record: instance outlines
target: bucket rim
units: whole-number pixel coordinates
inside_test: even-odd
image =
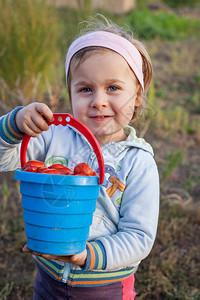
[[[97,176],[87,176],[69,175],[65,175],[49,174],[41,173],[27,172],[21,169],[19,169],[15,171],[14,179],[18,180],[22,182],[26,182],[43,184],[47,184],[68,185],[77,185],[75,186],[81,185],[79,186],[88,185],[95,185],[99,186],[98,179],[100,178]]]

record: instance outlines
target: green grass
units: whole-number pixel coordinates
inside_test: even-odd
[[[46,81],[50,81],[54,66],[58,59],[57,42],[59,37],[58,20],[56,16],[56,12],[54,8],[46,5],[46,0],[38,0],[18,0],[14,1],[10,0],[0,0],[0,77],[7,87],[0,91],[0,95],[7,90],[20,90],[25,102],[35,97],[44,92]]]
[[[56,9],[51,6],[47,6],[45,0],[7,0],[0,0],[0,33],[0,93],[1,101],[11,107],[17,104],[26,104],[30,102],[34,99],[40,100],[46,92],[47,95],[55,93],[59,95],[59,88],[66,101],[67,96],[61,91],[65,85],[65,75],[63,66],[66,52],[68,47],[83,25],[78,26],[79,23],[88,19],[90,15],[95,15],[95,12],[91,12],[91,8],[90,1],[85,0],[83,4],[78,11],[68,8],[64,8]],[[146,40],[159,39],[172,41],[190,36],[196,37],[199,33],[200,25],[200,20],[191,20],[178,16],[174,13],[168,13],[161,11],[155,14],[140,5],[139,8],[123,16],[114,16],[101,10],[100,12],[103,13],[119,25],[129,25],[139,38]],[[52,86],[50,93],[48,86]]]
[[[169,153],[166,157],[166,163],[161,173],[161,180],[162,186],[167,179],[168,179],[172,172],[176,167],[178,165],[182,162],[183,158],[183,152],[179,150],[179,151],[174,152],[173,150],[170,154]]]
[[[138,36],[139,38],[147,40],[157,39],[173,41],[187,37],[198,36],[200,29],[200,21],[198,20],[186,19],[188,18],[178,16],[174,13],[169,13],[161,11],[154,13],[146,9],[139,10],[135,10],[129,14],[129,22],[130,26],[133,30]]]
[[[177,1],[171,0],[162,0],[164,3],[172,7],[173,8],[181,7],[186,6],[192,7],[197,5],[198,3],[199,5],[199,0],[175,0]]]

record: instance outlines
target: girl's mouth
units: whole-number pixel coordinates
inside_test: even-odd
[[[110,116],[106,116],[102,115],[100,116],[96,116],[90,117],[94,120],[99,121],[103,121],[108,119],[112,117]]]

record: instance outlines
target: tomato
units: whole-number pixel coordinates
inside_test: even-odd
[[[37,173],[45,173],[43,172],[49,169],[46,167],[40,167],[37,169]]]
[[[53,164],[47,168],[52,169],[52,168],[55,169],[62,169],[67,167],[61,164],[57,163],[55,164]]]
[[[76,165],[74,169],[74,175],[83,175],[88,176],[92,175],[93,172],[91,168],[88,164],[84,163],[80,163]]]
[[[41,173],[48,174],[63,175],[65,175],[63,171],[62,170],[54,169],[48,169],[46,170],[45,170]]]
[[[23,168],[24,171],[31,172],[43,173],[48,174],[66,175],[70,175],[89,176],[97,176],[99,175],[95,172],[93,172],[93,171],[89,165],[85,163],[80,163],[75,166],[74,171],[74,173],[72,170],[65,166],[61,164],[54,164],[47,168],[43,162],[35,160],[31,160],[27,162],[26,162]]]
[[[89,176],[84,173],[80,173],[78,174],[73,174],[76,176]]]
[[[28,165],[24,168],[23,169],[24,171],[29,172],[37,172],[37,167],[29,165]]]
[[[26,162],[24,166],[23,167],[24,170],[27,166],[32,166],[37,168],[41,167],[45,167],[45,166],[44,162],[39,161],[35,160],[31,160],[27,162]]]
[[[63,172],[64,172],[65,175],[73,175],[73,171],[70,169],[66,167],[67,168],[57,169],[60,170]]]
[[[97,173],[93,171],[91,176],[98,176],[98,174]]]
[[[65,175],[72,175],[73,173],[73,171],[67,167],[61,164],[54,164],[50,166],[49,169],[55,169],[62,170],[63,171]]]

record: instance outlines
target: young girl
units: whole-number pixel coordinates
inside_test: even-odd
[[[136,40],[112,23],[103,24],[97,23],[97,27],[91,31],[83,34],[73,42],[68,51],[66,58],[66,72],[67,84],[73,115],[91,130],[100,144],[104,159],[106,174],[104,183],[100,188],[100,193],[97,203],[86,249],[81,253],[70,256],[57,256],[42,254],[33,254],[33,258],[37,265],[38,271],[34,287],[34,299],[127,299],[134,299],[134,275],[140,263],[149,253],[154,243],[157,227],[159,204],[159,182],[157,168],[154,160],[152,147],[142,139],[136,137],[135,130],[128,125],[144,107],[145,98],[152,76],[152,69],[149,57],[142,44]],[[25,107],[18,107],[0,119],[0,129],[1,137],[0,141],[1,171],[14,170],[20,167],[19,150],[24,132],[34,138],[30,140],[27,153],[27,160],[35,159],[43,161],[48,165],[53,163],[60,162],[72,169],[77,163],[84,162],[88,163],[94,171],[98,171],[97,160],[91,148],[81,134],[69,126],[48,126],[45,120],[52,121],[53,115],[51,111],[44,103],[33,103]],[[32,252],[25,245],[24,252]]]

